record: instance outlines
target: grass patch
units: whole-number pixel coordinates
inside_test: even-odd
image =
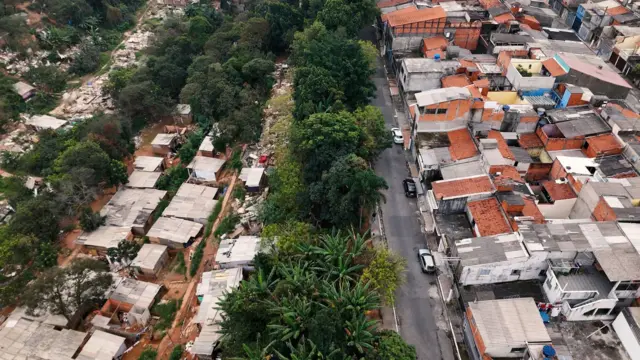
[[[230,160],[226,163],[228,164],[227,168],[230,169],[234,169],[240,171],[241,171],[243,166],[242,161],[242,149],[238,147],[238,148],[234,149],[233,153]]]
[[[176,314],[179,307],[179,303],[174,300],[171,300],[165,303],[156,304],[152,309],[152,314],[157,316],[161,319],[155,324],[154,330],[162,330],[169,329]]]
[[[233,197],[239,200],[243,203],[246,195],[246,191],[244,187],[242,186],[237,186],[239,187],[235,187],[233,193]]]
[[[170,355],[169,360],[180,360],[182,356],[183,352],[182,346],[180,345],[176,345],[173,349]]]
[[[165,190],[169,192],[170,196],[174,195],[182,184],[189,178],[189,174],[187,169],[181,166],[177,166],[169,169],[166,173],[161,176],[156,184],[157,188],[161,190]]]
[[[184,255],[182,252],[178,252],[177,256],[175,261],[176,263],[173,269],[174,272],[184,275],[186,274],[186,265],[184,257]]]
[[[215,237],[219,237],[232,231],[233,231],[240,220],[240,216],[236,214],[229,214],[221,221],[218,227],[214,233]]]
[[[149,346],[147,346],[140,355],[138,359],[139,360],[155,360],[157,357],[157,350]]]
[[[109,52],[101,52],[99,56],[99,60],[98,71],[96,75],[101,75],[109,71],[110,67],[111,66],[107,66],[111,63],[111,53]]]
[[[222,209],[223,200],[218,200],[214,208],[208,218],[204,233],[204,239],[206,240],[209,236],[210,235],[212,230],[213,224],[217,218],[220,213]]]
[[[157,221],[164,211],[168,206],[170,202],[168,199],[162,199],[158,204],[158,205],[154,214],[154,221]]]
[[[190,265],[190,276],[193,277],[196,275],[198,268],[203,257],[204,248],[206,243],[206,239],[203,239],[198,245],[192,257]]]

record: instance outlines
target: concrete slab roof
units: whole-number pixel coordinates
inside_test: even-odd
[[[141,171],[146,171],[151,172],[159,170],[161,167],[164,159],[160,157],[148,156],[136,156],[134,163],[134,169]]]
[[[178,135],[174,133],[167,134],[163,133],[161,133],[156,135],[156,137],[152,140],[151,144],[153,145],[162,146],[168,146],[172,144],[174,140],[178,137]]]
[[[503,261],[524,260],[528,259],[528,254],[515,233],[471,238],[460,240],[455,242],[457,257],[459,257],[461,265],[466,266],[485,264],[490,264]]]
[[[198,236],[203,227],[202,224],[182,219],[170,217],[161,216],[154,224],[147,234],[148,237],[153,238],[157,238],[167,240],[176,243],[186,244],[193,239]]]
[[[242,266],[251,262],[260,249],[260,238],[253,236],[241,236],[236,239],[226,239],[221,241],[216,256],[215,261],[223,267],[236,266]]]
[[[38,128],[56,130],[64,126],[68,123],[67,120],[58,119],[54,117],[47,115],[34,115],[25,121],[25,124],[28,125],[34,126]]]
[[[124,346],[125,338],[105,332],[100,330],[96,330],[84,346],[77,358],[77,360],[111,360],[117,356],[119,351]]]
[[[158,180],[162,174],[161,172],[149,171],[144,171],[134,170],[132,174],[129,177],[126,186],[132,188],[154,188]]]
[[[154,270],[158,263],[168,251],[168,247],[164,245],[156,244],[152,244],[144,244],[140,249],[135,259],[132,261],[131,266],[149,270]]]

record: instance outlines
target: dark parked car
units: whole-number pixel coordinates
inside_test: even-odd
[[[408,178],[408,179],[403,180],[403,185],[406,197],[416,197],[417,195],[417,190],[415,182],[413,179]]]

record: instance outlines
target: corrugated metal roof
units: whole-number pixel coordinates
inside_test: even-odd
[[[161,172],[149,171],[144,171],[134,170],[128,179],[126,186],[133,188],[153,188],[158,180],[162,174]]]
[[[519,298],[515,299],[507,299],[472,302],[468,304],[478,331],[484,343],[488,350],[497,347],[501,349],[505,347],[524,347],[532,343],[550,343],[551,339],[545,327],[533,298]]]
[[[132,261],[131,266],[138,267],[144,269],[150,270],[154,270],[158,263],[168,251],[167,246],[158,244],[144,244],[140,249],[135,259]]]
[[[449,101],[465,99],[470,99],[471,95],[470,91],[466,88],[462,87],[450,87],[448,88],[436,89],[425,91],[415,94],[418,106],[422,107]]]
[[[169,134],[168,134],[161,133],[156,135],[156,136],[151,143],[152,145],[165,146],[171,145],[174,140],[175,139],[176,139],[178,135],[173,133]]]
[[[136,156],[134,163],[134,167],[136,170],[153,172],[159,170],[163,162],[163,158],[159,157],[149,156]]]
[[[100,330],[96,330],[88,341],[84,346],[77,358],[79,360],[111,360],[118,355],[119,350],[124,346],[125,338],[105,332]]]
[[[148,238],[157,238],[161,240],[169,241],[170,243],[185,244],[197,237],[203,227],[202,224],[182,219],[170,217],[161,216],[154,224],[147,234]]]

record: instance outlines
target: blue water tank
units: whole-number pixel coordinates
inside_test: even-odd
[[[550,345],[545,345],[542,350],[543,356],[547,357],[552,357],[556,355],[556,352],[554,348]]]
[[[434,60],[436,61],[440,61],[441,56],[439,55],[441,54],[435,54],[434,56]]]
[[[503,106],[503,111],[506,112],[508,112],[510,110],[510,106],[506,105]]]

